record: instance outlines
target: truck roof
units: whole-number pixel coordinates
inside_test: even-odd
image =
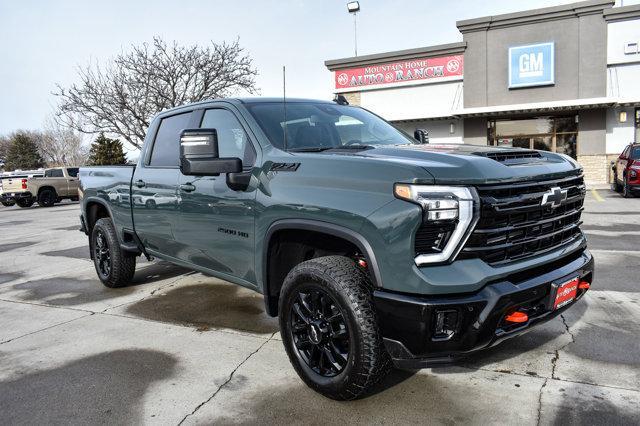
[[[235,104],[245,104],[268,103],[279,103],[283,102],[283,97],[235,97],[233,98],[218,98],[196,102],[175,107],[161,111],[158,115],[164,115],[171,112],[178,111],[182,109],[218,102],[227,102]],[[286,103],[293,103],[308,102],[332,104],[334,103],[329,100],[323,100],[303,98],[286,98]]]

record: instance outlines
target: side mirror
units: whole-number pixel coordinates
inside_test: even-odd
[[[218,175],[221,173],[238,173],[242,171],[242,160],[238,158],[219,158],[218,143],[217,133],[215,129],[186,129],[182,131],[180,138],[180,169],[183,175],[204,176]]]
[[[427,130],[423,129],[416,129],[414,132],[414,138],[422,144],[430,143],[429,142],[429,133]]]

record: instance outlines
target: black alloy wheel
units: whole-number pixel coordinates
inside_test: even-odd
[[[109,218],[100,218],[95,224],[91,232],[90,247],[92,257],[97,274],[100,280],[106,287],[113,288],[121,287],[125,286],[131,282],[135,272],[136,258],[135,254],[127,253],[121,249],[115,228],[113,224]]]
[[[27,208],[32,206],[34,203],[34,199],[31,197],[27,198],[21,198],[16,201],[16,203],[19,207],[23,208]]]
[[[55,192],[51,189],[43,189],[38,196],[38,204],[42,207],[50,207],[54,205],[57,200],[57,197]]]
[[[334,377],[344,370],[349,358],[350,348],[349,330],[343,313],[333,298],[321,288],[311,286],[301,288],[298,292],[295,300],[291,307],[290,321],[292,337],[297,353],[314,372],[324,377]]]
[[[94,243],[94,257],[96,264],[96,269],[102,280],[108,280],[111,274],[112,267],[111,252],[107,239],[103,231],[99,229],[96,231]]]
[[[391,365],[378,325],[372,294],[374,288],[367,273],[356,265],[352,258],[334,255],[311,259],[297,264],[287,275],[280,291],[279,308],[279,320],[283,344],[294,369],[303,381],[312,389],[327,397],[338,400],[352,400],[366,395],[389,370]]]

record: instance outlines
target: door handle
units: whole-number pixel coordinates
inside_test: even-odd
[[[143,188],[147,185],[146,184],[143,180],[138,180],[133,184],[137,187],[139,188]]]
[[[193,184],[189,183],[185,183],[187,184],[180,184],[179,186],[181,190],[187,192],[191,192],[195,190],[196,188]]]

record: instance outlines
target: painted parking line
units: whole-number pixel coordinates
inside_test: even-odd
[[[597,191],[596,189],[592,189],[591,192],[593,196],[597,201],[601,202],[605,201],[604,200]]]

